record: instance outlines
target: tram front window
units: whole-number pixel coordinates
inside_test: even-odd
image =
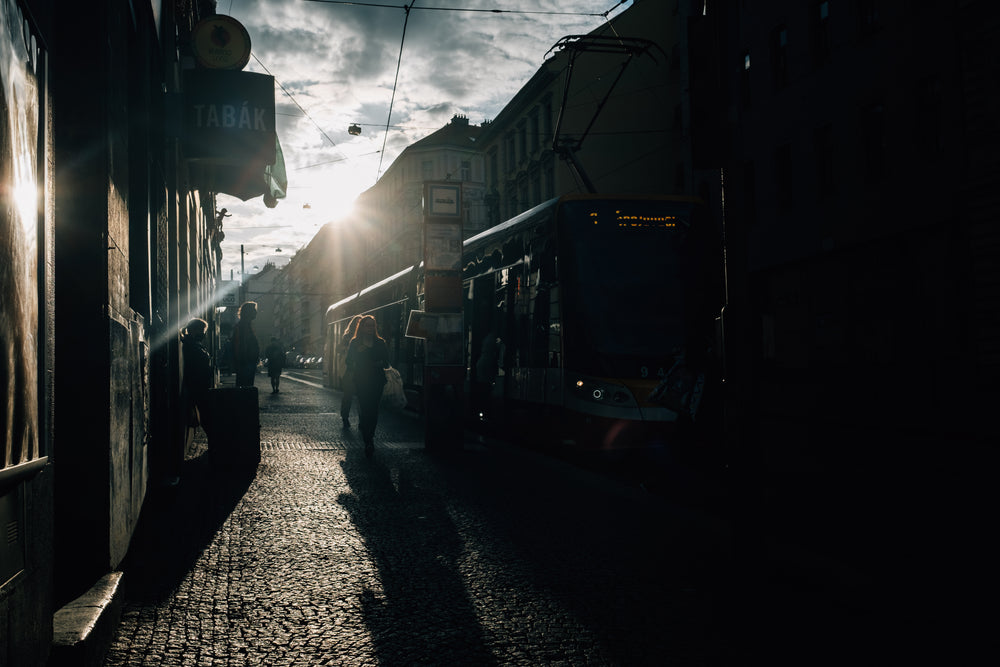
[[[567,315],[575,320],[565,338],[567,362],[584,372],[599,376],[637,377],[656,372],[671,361],[675,350],[684,344],[691,324],[692,298],[698,273],[692,270],[692,249],[689,239],[691,205],[671,202],[600,202],[580,201],[565,203],[562,215],[561,252]]]

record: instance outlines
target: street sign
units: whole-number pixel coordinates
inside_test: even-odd
[[[239,283],[236,281],[220,281],[217,288],[217,297],[216,302],[218,307],[237,307],[239,304]]]

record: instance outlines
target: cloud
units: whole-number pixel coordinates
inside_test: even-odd
[[[351,198],[373,185],[379,172],[384,173],[404,148],[444,126],[456,112],[467,115],[472,123],[494,118],[543,63],[546,52],[564,35],[588,33],[604,21],[591,16],[439,11],[419,8],[423,5],[456,9],[520,9],[537,12],[603,12],[615,5],[615,0],[506,0],[417,0],[407,22],[402,0],[397,8],[283,0],[221,0],[216,9],[241,21],[251,35],[253,54],[247,71],[270,72],[282,88],[276,88],[277,129],[289,174],[288,197],[270,210],[258,199],[246,203],[220,195],[219,207],[227,207],[234,217],[226,219],[223,268],[239,271],[240,243],[245,244],[247,269],[276,258],[280,264],[311,240],[321,225],[329,221],[319,195],[332,190]],[[381,153],[398,61],[400,68],[385,153]],[[362,123],[362,134],[354,137],[346,132],[350,123]],[[407,32],[400,62],[404,20]]]

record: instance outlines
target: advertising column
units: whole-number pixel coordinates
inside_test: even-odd
[[[424,378],[426,422],[425,445],[429,451],[453,451],[461,448],[464,411],[463,307],[461,270],[462,258],[463,226],[460,185],[449,183],[424,183],[424,231],[425,303],[426,354]]]

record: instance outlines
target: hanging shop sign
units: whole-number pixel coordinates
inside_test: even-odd
[[[251,42],[249,34],[243,25],[231,17],[223,15],[215,15],[202,20],[192,29],[192,48],[196,59],[201,67],[213,69],[241,70],[248,64],[251,52]]]
[[[222,70],[197,70],[186,70],[184,81],[184,151],[186,159],[225,164],[242,164],[254,162],[264,165],[274,164],[276,148],[274,87],[273,77],[263,74]]]

